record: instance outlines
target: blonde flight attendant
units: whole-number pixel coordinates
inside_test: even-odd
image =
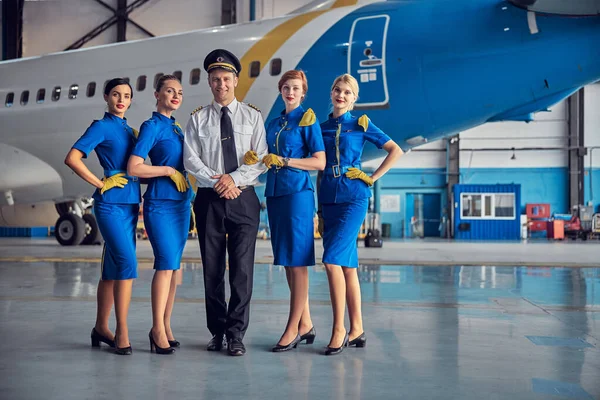
[[[402,154],[400,147],[387,135],[374,125],[365,114],[358,118],[349,113],[357,99],[359,90],[357,82],[351,75],[345,74],[335,79],[331,91],[333,111],[328,120],[321,125],[326,151],[326,163],[319,193],[319,201],[322,206],[322,216],[324,224],[323,244],[324,248],[323,260],[328,277],[334,318],[331,338],[325,352],[326,355],[340,354],[345,346],[363,347],[367,344],[362,322],[360,289],[357,271],[358,263],[357,236],[361,225],[365,217],[371,192],[370,187],[390,169]],[[364,144],[368,141],[389,153],[371,177],[361,170],[361,157]],[[350,332],[344,326],[344,313],[347,302],[350,322]]]

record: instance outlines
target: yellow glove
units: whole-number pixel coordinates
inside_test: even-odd
[[[109,177],[104,177],[102,180],[104,183],[103,187],[99,190],[102,195],[105,191],[115,187],[123,188],[128,182],[127,178],[125,178],[126,173],[118,173]]]
[[[372,178],[362,171],[360,169],[351,167],[352,168],[348,168],[348,171],[344,174],[350,179],[359,179],[369,186],[372,186],[374,182]]]
[[[169,177],[175,184],[179,192],[186,192],[189,187],[189,186],[184,176],[178,171],[176,169],[174,174],[169,176]]]
[[[243,158],[244,164],[249,165],[253,165],[259,162],[260,160],[256,152],[252,150],[248,150],[250,151],[246,152]]]
[[[283,167],[284,165],[283,161],[279,160],[278,156],[274,154],[270,153],[265,156],[262,161],[267,168],[269,168],[274,165],[279,167]]]

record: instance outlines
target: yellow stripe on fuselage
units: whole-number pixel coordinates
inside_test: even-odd
[[[317,17],[330,10],[336,8],[356,5],[358,0],[337,0],[330,9],[319,11],[314,11],[294,17],[276,27],[267,33],[248,50],[241,59],[242,70],[248,71],[250,63],[254,61],[259,61],[261,66],[264,68],[275,53],[288,39],[308,23]],[[235,90],[236,98],[243,100],[249,91],[256,79],[248,76],[247,72],[242,72],[238,85]]]

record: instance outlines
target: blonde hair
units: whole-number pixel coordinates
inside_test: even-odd
[[[352,75],[348,74],[344,74],[337,77],[334,81],[331,87],[331,91],[332,93],[335,87],[338,83],[342,82],[350,86],[352,91],[355,96],[355,103],[358,98],[359,92],[359,86],[357,81]],[[354,103],[347,109],[352,110],[354,106]]]

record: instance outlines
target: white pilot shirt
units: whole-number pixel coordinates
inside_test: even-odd
[[[224,161],[222,152],[220,122],[222,105],[214,102],[192,114],[186,127],[183,154],[184,166],[186,170],[196,178],[198,187],[203,188],[213,188],[218,181],[210,176],[224,174]],[[246,152],[254,149],[260,161],[268,153],[268,149],[263,119],[260,111],[234,99],[228,106],[233,128],[239,168],[230,174],[236,186],[256,185],[258,181],[258,176],[266,170],[262,162],[252,165],[245,165],[243,159]]]

